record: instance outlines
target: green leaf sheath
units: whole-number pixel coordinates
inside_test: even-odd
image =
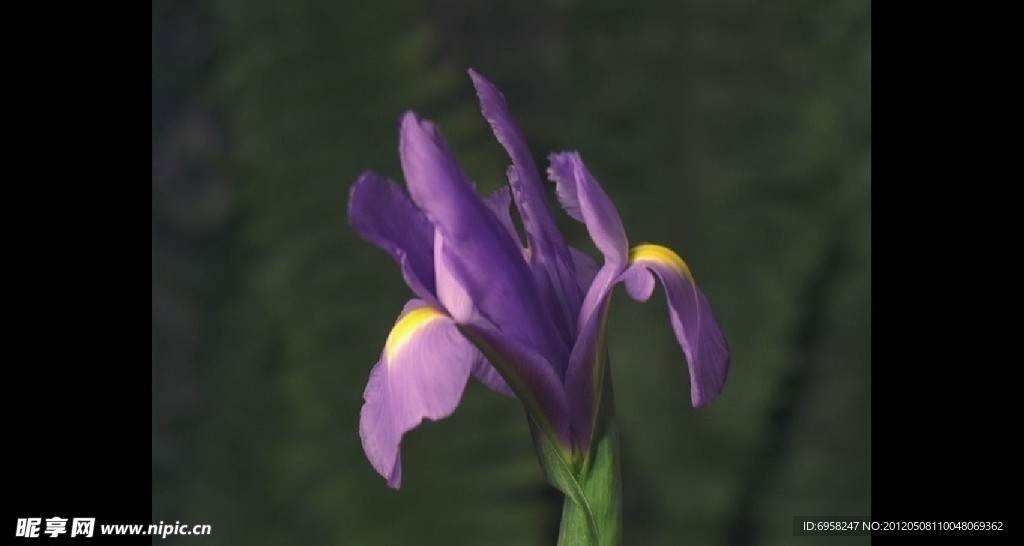
[[[565,494],[561,524],[558,541],[558,546],[617,546],[621,544],[621,494],[618,434],[614,419],[614,404],[610,375],[606,375],[603,384],[603,391],[594,430],[594,439],[590,451],[576,464],[566,461],[556,446],[552,446],[545,436],[531,424],[541,463],[550,483]]]

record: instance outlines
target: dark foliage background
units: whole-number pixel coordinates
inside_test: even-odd
[[[685,362],[672,335],[661,294],[644,306],[618,295],[611,314],[610,347],[623,441],[626,544],[791,544],[792,515],[870,515],[870,4],[859,1],[654,0],[634,9],[610,0],[488,3],[467,0],[363,2],[305,1],[153,0],[153,520],[210,523],[219,544],[553,544],[561,500],[542,481],[519,404],[472,385],[455,417],[413,431],[404,445],[405,482],[400,493],[389,490],[363,457],[356,428],[364,383],[408,291],[388,257],[356,236],[344,221],[349,185],[367,167],[402,180],[397,158],[397,120],[407,108],[437,121],[464,165],[485,191],[501,185],[507,160],[480,116],[465,68],[474,66],[504,90],[540,161],[550,151],[577,148],[617,204],[633,242],[658,241],[686,257],[712,303],[733,348],[733,373],[720,401],[700,413],[689,407]],[[590,249],[584,230],[557,212],[571,242]]]

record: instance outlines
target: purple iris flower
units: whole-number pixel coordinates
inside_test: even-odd
[[[548,208],[537,167],[501,93],[484,77],[469,70],[485,116],[513,163],[508,170],[509,186],[484,199],[449,151],[437,127],[408,111],[401,120],[399,152],[409,195],[393,182],[368,171],[361,175],[351,189],[348,220],[361,236],[393,256],[415,297],[405,305],[368,380],[360,420],[360,436],[369,461],[394,489],[401,483],[400,443],[403,435],[425,419],[440,420],[455,411],[471,374],[492,390],[520,399],[534,425],[570,458],[588,451],[604,373],[606,312],[613,287],[623,281],[631,297],[644,302],[652,295],[656,276],[665,290],[672,327],[689,364],[691,402],[696,408],[706,405],[721,392],[729,369],[729,348],[710,308],[685,262],[670,248],[646,243],[630,249],[620,217],[609,199],[576,152],[552,153],[547,173],[567,214],[584,224],[605,262],[599,267],[584,253],[567,245]],[[519,211],[526,236],[525,248],[509,213],[512,199]]]

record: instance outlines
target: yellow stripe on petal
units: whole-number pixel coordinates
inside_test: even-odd
[[[421,307],[410,312],[398,320],[389,334],[385,344],[385,351],[389,365],[393,362],[396,355],[413,337],[419,331],[435,320],[445,317],[446,315],[430,307]]]
[[[630,264],[635,263],[652,262],[661,264],[669,267],[684,275],[692,281],[693,279],[692,274],[689,268],[682,258],[672,250],[664,246],[653,244],[641,244],[630,250]]]

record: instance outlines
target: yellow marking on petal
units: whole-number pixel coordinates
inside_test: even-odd
[[[444,317],[444,314],[430,307],[421,307],[410,312],[398,320],[389,334],[385,344],[385,352],[390,366],[396,355],[412,338],[417,332],[435,320]]]
[[[683,274],[692,281],[693,277],[689,268],[682,258],[672,250],[664,246],[653,244],[641,244],[630,250],[630,263],[654,262],[665,265]]]

